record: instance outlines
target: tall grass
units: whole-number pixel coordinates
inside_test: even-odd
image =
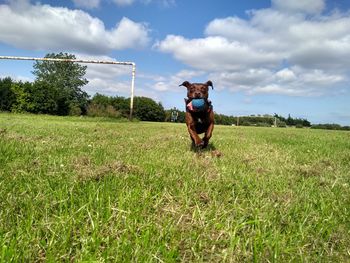
[[[191,150],[189,137],[184,124],[115,122],[107,119],[4,114],[0,114],[0,258],[2,262],[65,261],[208,262],[230,262],[259,261],[278,262],[292,261],[315,262],[343,262],[348,260],[350,255],[350,189],[350,133],[343,132],[303,129],[251,128],[216,126],[209,150],[195,152]]]

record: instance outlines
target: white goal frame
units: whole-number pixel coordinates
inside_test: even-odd
[[[129,119],[131,120],[133,116],[133,110],[134,90],[135,80],[136,68],[136,64],[133,62],[110,61],[89,60],[73,59],[49,58],[40,58],[28,57],[6,56],[0,56],[0,59],[5,60],[24,60],[39,61],[43,61],[64,62],[72,62],[86,64],[98,64],[123,65],[127,65],[132,66],[132,72],[131,89],[130,106],[130,110]]]

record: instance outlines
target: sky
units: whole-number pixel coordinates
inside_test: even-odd
[[[286,117],[290,114],[294,118],[305,118],[314,123],[336,123],[350,126],[350,0],[247,0],[243,1],[227,0],[64,0],[60,1],[0,0],[0,56],[13,56],[43,57],[49,53],[68,52],[78,58],[111,61],[131,61],[136,63],[135,95],[149,97],[161,103],[165,109],[176,108],[185,110],[186,89],[178,85],[185,81],[200,83],[211,80],[215,88],[209,92],[215,112],[234,116],[277,114]],[[98,93],[110,96],[130,96],[131,66],[99,65],[88,64],[86,76],[90,83],[83,88],[91,96]],[[16,80],[33,81],[33,62],[23,61],[0,60],[0,77],[10,76]]]

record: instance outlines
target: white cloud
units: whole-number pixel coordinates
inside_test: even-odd
[[[265,93],[265,94],[269,93],[293,96],[319,96],[327,94],[338,94],[342,92],[342,88],[350,79],[344,74],[340,74],[328,72],[321,70],[311,70],[295,66],[291,68],[286,68],[276,71],[269,69],[260,68],[236,71],[232,72],[225,71],[219,72],[214,72],[209,74],[209,78],[215,81],[217,90],[224,88],[234,92],[242,91],[250,95]]]
[[[72,0],[75,5],[76,6],[81,8],[92,9],[100,7],[102,1],[107,2],[111,2],[115,4],[116,6],[121,7],[131,6],[137,2],[139,2],[145,5],[153,4],[157,4],[162,7],[164,8],[168,8],[172,7],[176,5],[176,1],[174,0]],[[29,1],[27,0],[15,0],[18,1]]]
[[[107,35],[106,39],[108,40],[112,47],[115,47],[115,49],[124,49],[134,47],[143,47],[147,45],[149,41],[148,31],[145,25],[143,24],[136,23],[129,19],[124,17],[114,29]]]
[[[219,90],[225,88],[235,92],[238,91],[248,91],[254,87],[258,83],[262,83],[271,77],[272,71],[267,69],[259,68],[261,69],[255,69],[251,68],[253,69],[242,70],[229,72],[229,71],[216,72],[209,75],[209,78],[216,81],[216,89]]]
[[[187,39],[181,36],[168,35],[165,40],[157,44],[156,47],[165,52],[173,53],[176,58],[193,67],[202,70],[234,70],[255,65],[275,66],[279,61],[279,57],[273,52],[261,52],[257,49],[253,49],[248,45],[243,45],[239,42],[234,41],[230,41],[223,37],[218,36],[199,39]]]
[[[204,30],[205,37],[192,39],[177,35],[169,35],[154,46],[160,51],[172,54],[176,59],[195,69],[208,72],[211,79],[216,81],[219,85],[234,91],[243,91],[249,94],[264,93],[271,93],[298,96],[316,96],[343,90],[348,84],[350,77],[350,26],[350,13],[331,12],[328,16],[321,14],[325,7],[325,2],[318,0],[310,1],[274,0],[271,8],[248,11],[249,19],[234,17],[215,19],[210,22]]]
[[[295,81],[297,78],[294,72],[291,70],[287,68],[286,68],[279,71],[275,74],[276,79],[281,82],[286,82]]]
[[[91,9],[99,7],[101,0],[73,0],[73,1],[75,5],[75,6],[84,8]]]
[[[318,87],[318,88],[326,86],[334,86],[338,84],[339,83],[344,83],[349,80],[346,76],[339,74],[333,74],[320,70],[314,69],[316,70],[311,70],[307,71],[303,70],[304,71],[300,75],[305,86]]]
[[[123,96],[130,97],[131,87],[132,67],[128,65],[102,64],[83,64],[87,66],[86,74],[86,78],[89,82],[85,87],[84,85],[84,90],[88,92],[91,95],[98,93],[104,94],[110,96]],[[116,62],[117,60],[111,57],[107,56],[94,56],[82,54],[76,54],[77,59],[87,60],[104,61],[109,61]]]
[[[176,0],[138,0],[145,5],[149,5],[150,4],[155,3],[164,8],[168,8],[172,7],[176,5]]]
[[[132,67],[129,65],[107,64],[84,64],[87,65],[87,71],[88,77],[106,79],[112,77],[116,77],[120,76],[129,75],[131,76]],[[118,62],[117,60],[108,56],[94,56],[83,54],[78,54],[76,55],[77,59],[85,60],[100,61]]]
[[[231,41],[248,41],[255,40],[259,37],[264,37],[265,33],[251,26],[249,22],[240,18],[236,17],[228,17],[223,19],[215,19],[209,23],[205,30],[205,34],[209,36],[221,36]]]
[[[265,86],[261,86],[255,87],[251,90],[249,92],[250,94],[265,93],[273,93],[278,94],[295,96],[300,95],[305,95],[305,92],[302,92],[289,87],[287,88],[277,84],[272,83]]]
[[[114,3],[119,6],[125,6],[132,5],[134,2],[134,0],[113,0]]]
[[[182,70],[175,74],[166,77],[164,76],[152,76],[151,78],[152,84],[147,84],[148,88],[153,90],[162,92],[167,91],[178,91],[180,92],[184,90],[178,86],[186,80],[191,81],[195,78],[202,76],[203,76],[204,72],[200,71],[186,70]],[[146,76],[139,75],[139,77],[144,78],[149,78]]]
[[[325,0],[304,0],[300,1],[292,0],[272,0],[272,6],[279,10],[289,12],[302,12],[312,14],[316,14],[320,13],[324,10],[325,6]]]
[[[11,5],[0,5],[0,41],[16,47],[38,50],[67,51],[72,51],[96,54],[106,53],[112,50],[118,50],[130,48],[138,48],[146,46],[149,41],[148,30],[146,25],[141,23],[137,23],[125,17],[111,29],[106,29],[102,21],[80,10],[71,10],[64,8],[38,4],[32,5],[27,1],[11,1]]]
[[[96,78],[91,78],[90,77],[89,82],[85,87],[84,85],[84,90],[87,92],[91,95],[98,93],[103,94],[109,96],[122,96],[129,97],[130,95],[131,86],[129,82],[127,81],[122,81],[116,82],[104,79]]]

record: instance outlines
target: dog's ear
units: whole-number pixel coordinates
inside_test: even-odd
[[[189,83],[191,82],[185,81],[183,83],[178,86],[186,86],[184,87],[189,88],[191,84]]]
[[[207,81],[206,84],[207,86],[211,86],[212,88],[213,89],[214,89],[213,84],[211,80]]]

